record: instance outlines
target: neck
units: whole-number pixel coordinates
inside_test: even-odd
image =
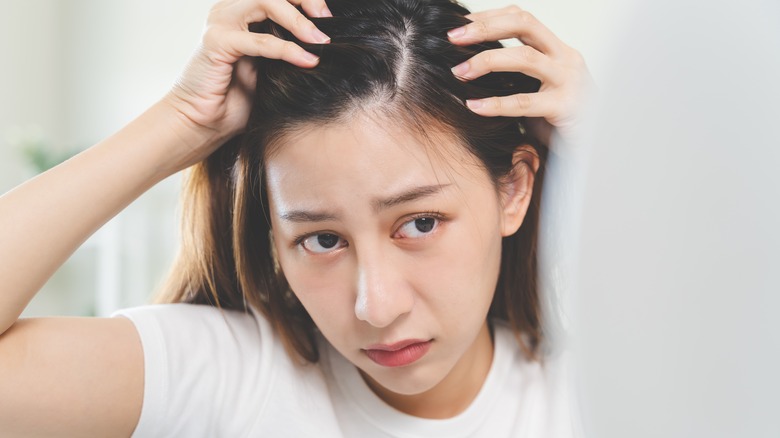
[[[492,334],[486,321],[473,343],[443,380],[433,388],[423,393],[411,395],[398,394],[384,388],[367,375],[361,372],[364,379],[372,390],[385,402],[402,412],[418,417],[432,419],[442,419],[451,418],[465,411],[477,396],[489,372],[492,363],[493,353]]]

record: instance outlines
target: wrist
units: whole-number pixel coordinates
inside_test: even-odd
[[[176,101],[176,97],[168,94],[149,109],[152,121],[160,131],[160,135],[165,138],[161,145],[161,151],[164,155],[160,162],[162,164],[160,171],[166,176],[177,172],[201,161],[208,157],[211,153],[227,140],[225,135],[216,129],[199,124],[187,116],[180,108],[181,103]]]

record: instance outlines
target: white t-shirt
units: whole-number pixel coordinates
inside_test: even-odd
[[[269,323],[260,314],[223,310],[204,305],[164,304],[120,310],[113,315],[128,317],[139,331],[144,353],[145,380],[142,413],[133,437],[256,437],[511,437],[566,438],[580,435],[579,422],[566,383],[566,374],[560,363],[548,362],[544,366],[525,360],[510,329],[502,323],[495,323],[494,358],[487,378],[479,394],[468,409],[456,417],[443,420],[424,419],[404,414],[387,405],[370,390],[355,367],[322,339],[319,364],[301,365],[289,357]]]

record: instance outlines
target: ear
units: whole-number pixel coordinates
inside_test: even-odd
[[[501,233],[504,238],[517,232],[523,222],[531,200],[534,186],[535,177],[540,165],[540,158],[534,148],[529,145],[522,145],[515,150],[512,160],[513,165],[510,173],[500,181],[501,225]]]

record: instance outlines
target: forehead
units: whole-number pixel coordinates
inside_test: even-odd
[[[475,184],[492,184],[479,160],[470,153],[455,136],[436,129],[429,129],[424,136],[401,125],[361,118],[349,122],[322,126],[306,126],[287,135],[277,143],[267,158],[265,172],[269,196],[273,204],[292,202],[302,200],[315,204],[319,202],[346,202],[352,199],[374,197],[397,192],[412,186],[453,184],[462,188]]]

